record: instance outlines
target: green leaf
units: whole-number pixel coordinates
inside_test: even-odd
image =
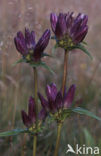
[[[83,130],[85,137],[85,141],[87,146],[92,146],[92,148],[95,144],[94,138],[93,137],[89,131],[85,128],[83,128]]]
[[[28,129],[14,129],[14,130],[3,132],[0,133],[0,137],[2,137],[13,136],[18,135],[22,133],[28,133]]]
[[[22,58],[16,61],[16,62],[11,65],[14,66],[15,66],[19,63],[26,62],[25,59]]]
[[[87,42],[83,41],[82,44],[87,45],[88,45]]]
[[[53,70],[44,62],[40,62],[42,63],[40,65],[47,69],[49,71],[53,74],[55,74]]]
[[[88,51],[82,44],[78,44],[78,45],[73,47],[73,49],[76,49],[77,48],[81,50],[85,53],[92,59],[93,59],[91,55]]]
[[[36,62],[38,63],[30,63],[31,68],[32,67],[36,67],[34,68],[41,66],[41,62]]]
[[[43,52],[42,57],[48,56],[49,57],[53,57],[53,56],[46,53],[44,53]]]
[[[34,68],[41,66],[48,70],[53,74],[55,74],[53,70],[44,62],[40,62],[42,61],[35,63],[29,65],[32,67],[36,67]]]
[[[91,112],[85,109],[78,107],[77,108],[73,108],[72,111],[73,112],[80,114],[89,116],[100,121],[101,121],[101,118],[97,116]]]

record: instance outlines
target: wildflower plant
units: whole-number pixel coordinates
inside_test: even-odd
[[[63,97],[61,90],[59,91],[57,90],[56,85],[52,83],[51,85],[47,85],[46,89],[47,101],[39,92],[39,97],[42,105],[43,107],[50,115],[51,116],[58,122],[56,123],[63,123],[66,117],[64,112],[65,110],[69,110],[72,106],[72,103],[74,99],[75,91],[75,85],[72,85],[67,92],[65,88],[65,93]],[[67,116],[67,113],[66,114]]]
[[[91,112],[85,109],[78,107],[74,107],[73,103],[75,96],[76,86],[75,84],[71,85],[69,89],[68,90],[66,89],[67,75],[70,73],[67,73],[67,69],[68,53],[73,50],[76,49],[80,49],[90,56],[91,57],[90,53],[87,50],[84,45],[85,45],[84,39],[87,34],[88,30],[88,16],[80,13],[75,17],[74,16],[73,12],[71,13],[67,12],[69,13],[61,13],[57,16],[55,13],[51,13],[50,17],[50,21],[52,29],[54,36],[51,36],[51,33],[49,29],[45,30],[45,31],[37,43],[36,44],[35,37],[35,32],[33,31],[30,32],[29,29],[25,29],[25,37],[21,31],[19,31],[14,39],[14,42],[17,50],[21,55],[21,59],[16,62],[15,65],[18,63],[22,63],[23,62],[29,64],[32,68],[34,72],[34,93],[33,97],[30,97],[29,100],[28,109],[28,113],[26,113],[23,109],[21,112],[22,120],[26,128],[22,129],[16,129],[9,131],[0,133],[0,137],[10,136],[17,135],[23,133],[33,134],[33,156],[37,156],[37,138],[40,133],[42,133],[42,129],[43,123],[47,117],[48,116],[53,119],[51,121],[55,120],[57,124],[57,134],[56,145],[55,150],[53,155],[58,156],[58,152],[59,148],[61,132],[62,126],[65,120],[67,119],[73,114],[77,113],[87,115],[101,121],[101,118],[98,117]],[[56,84],[52,83],[52,84],[46,86],[46,90],[47,100],[38,90],[38,83],[39,85],[38,79],[37,68],[38,66],[42,66],[46,68],[52,72],[52,71],[41,59],[45,56],[50,56],[44,52],[45,49],[48,45],[50,38],[55,39],[56,43],[54,47],[56,48],[60,47],[61,48],[65,51],[64,56],[64,62],[63,77],[61,85],[61,89],[58,91]],[[39,111],[39,106],[38,99],[39,97],[42,107],[41,111]]]

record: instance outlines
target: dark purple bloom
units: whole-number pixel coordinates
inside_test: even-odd
[[[65,90],[65,94],[63,97],[61,91],[57,91],[56,85],[53,83],[51,85],[47,85],[46,89],[47,101],[39,92],[39,97],[42,105],[45,110],[52,113],[53,114],[61,110],[62,109],[67,109],[71,107],[74,97],[75,91],[75,85],[72,85],[69,89],[67,93]]]
[[[47,46],[50,38],[50,30],[48,29],[44,32],[42,36],[36,44],[35,39],[35,32],[33,31],[30,32],[29,29],[25,29],[25,38],[20,30],[19,32],[18,32],[16,37],[14,39],[15,44],[17,49],[24,57],[24,59],[25,57],[27,61],[39,61],[41,58],[44,50]]]
[[[28,114],[24,111],[22,109],[21,113],[23,122],[25,126],[29,128],[34,126],[36,121],[35,105],[35,103],[34,98],[30,97],[29,101],[28,110]],[[46,111],[42,109],[39,113],[38,117],[39,115],[39,121],[41,121],[45,119],[46,115]]]
[[[52,13],[50,16],[50,18],[51,26],[54,33],[56,37],[56,39],[58,46],[63,47],[61,48],[67,49],[73,46],[74,46],[79,43],[82,42],[86,35],[88,31],[88,26],[87,24],[88,20],[88,16],[83,14],[79,13],[77,17],[74,18],[73,16],[73,12],[71,13],[68,12],[67,14],[60,13],[58,17],[55,13]]]

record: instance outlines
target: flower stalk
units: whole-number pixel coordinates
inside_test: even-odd
[[[64,97],[65,85],[66,87],[67,73],[68,57],[68,51],[65,51],[64,60],[64,69],[63,74],[62,87],[62,94]],[[56,145],[55,149],[54,156],[58,156],[58,152],[60,143],[61,131],[62,127],[62,123],[58,123],[57,130],[57,136]]]
[[[64,60],[64,69],[63,74],[62,87],[62,93],[64,97],[64,92],[66,84],[67,76],[67,72],[68,58],[68,51],[65,51]]]
[[[38,98],[37,94],[38,90],[37,79],[37,69],[35,68],[33,68],[34,72],[34,91],[35,105],[36,119],[36,129],[37,131],[38,123]],[[38,134],[34,135],[33,140],[33,156],[36,156],[37,142],[37,135]]]
[[[62,127],[62,123],[58,123],[57,130],[57,136],[56,145],[55,149],[54,156],[58,156],[58,152],[60,143],[61,131]]]

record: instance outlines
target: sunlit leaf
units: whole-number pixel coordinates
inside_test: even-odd
[[[87,45],[88,45],[87,42],[83,41],[82,44]]]
[[[28,133],[28,129],[15,129],[13,130],[4,132],[0,132],[0,137],[4,137],[11,136],[18,135],[22,133]]]
[[[101,121],[101,118],[97,116],[93,113],[83,108],[77,107],[78,108],[73,108],[72,111],[73,112],[80,114],[89,116],[100,121]]]

